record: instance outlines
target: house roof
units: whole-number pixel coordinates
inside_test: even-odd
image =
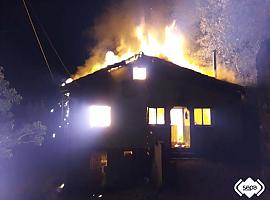
[[[64,89],[69,89],[82,85],[89,80],[99,78],[105,77],[106,75],[110,73],[111,70],[118,70],[119,68],[128,67],[132,66],[137,63],[146,63],[153,62],[157,63],[162,66],[167,67],[169,67],[173,70],[175,70],[175,73],[179,74],[186,79],[193,81],[197,81],[199,84],[202,83],[207,83],[207,85],[214,85],[219,88],[231,90],[236,91],[241,93],[244,92],[244,88],[242,86],[232,83],[231,83],[208,76],[192,70],[177,65],[171,62],[155,57],[145,55],[141,53],[137,54],[132,57],[128,59],[112,65],[108,65],[107,67],[86,76],[76,80],[71,83],[66,85]]]

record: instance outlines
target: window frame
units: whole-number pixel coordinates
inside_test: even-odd
[[[194,123],[193,123],[194,125],[199,127],[200,126],[209,127],[213,125],[212,114],[212,108],[210,107],[195,107],[193,110],[193,119]],[[204,110],[209,110],[210,112],[210,124],[205,124],[204,114]],[[195,116],[195,110],[200,110],[201,114],[201,125],[200,123],[196,123]]]
[[[111,126],[112,124],[112,107],[108,105],[94,104],[93,104],[89,106],[89,122],[90,128],[94,128],[92,129],[99,128],[107,128]],[[101,124],[100,117],[101,115],[105,115],[103,116],[103,120],[105,117],[105,122],[102,122]],[[99,117],[96,116],[99,115]]]
[[[164,125],[166,124],[165,115],[166,115],[165,112],[165,110],[166,112],[165,107],[147,107],[147,124],[150,125],[154,126],[156,125],[161,126],[159,125]],[[150,109],[154,109],[155,111],[155,123],[150,123]],[[162,118],[161,123],[159,123],[160,119],[159,121],[158,114],[158,109],[162,109],[163,110],[163,114]]]
[[[142,67],[134,66],[132,69],[132,79],[136,81],[143,81],[147,79],[147,69],[146,67]]]

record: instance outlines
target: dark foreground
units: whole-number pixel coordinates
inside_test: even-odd
[[[253,197],[256,199],[269,199],[268,184],[264,177],[261,169],[260,164],[251,162],[245,163],[241,163],[229,161],[225,162],[202,159],[176,159],[171,161],[171,166],[169,175],[164,186],[158,189],[150,181],[146,180],[135,186],[127,188],[117,188],[97,191],[93,191],[89,187],[89,191],[70,188],[67,182],[61,191],[56,188],[66,181],[62,173],[64,169],[60,167],[54,168],[52,164],[53,162],[48,155],[47,157],[41,157],[32,163],[30,158],[20,159],[16,159],[2,166],[0,180],[0,200],[84,200],[95,199],[122,200],[128,199],[132,200],[177,199],[191,200],[200,199],[216,199],[220,200],[237,199],[244,199],[248,197],[239,197],[234,190],[234,185],[240,178],[244,180],[251,176],[254,180],[258,178],[265,183],[266,191],[259,197]]]

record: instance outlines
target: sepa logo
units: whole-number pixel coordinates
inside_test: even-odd
[[[259,196],[264,192],[265,188],[264,184],[258,179],[255,182],[252,178],[248,178],[244,181],[241,179],[235,184],[234,189],[241,197],[244,194],[249,198],[256,194],[258,196]]]

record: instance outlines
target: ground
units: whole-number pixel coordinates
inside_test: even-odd
[[[128,188],[95,192],[91,191],[91,188],[85,192],[71,187],[67,193],[68,183],[66,183],[64,188],[61,192],[57,192],[57,186],[61,185],[65,180],[63,173],[68,165],[59,159],[55,159],[53,155],[47,153],[47,149],[34,148],[30,148],[27,152],[16,154],[13,159],[5,162],[1,161],[0,174],[0,199],[7,200],[87,200],[94,199],[117,200],[154,200],[177,199],[192,200],[203,199],[212,200],[245,199],[246,197],[239,197],[234,190],[234,185],[240,178],[244,180],[251,176],[254,180],[258,178],[264,183],[268,182],[262,176],[260,163],[249,161],[241,162],[229,160],[224,161],[209,159],[174,159],[169,162],[170,166],[168,169],[166,184],[161,188],[155,188],[151,182],[145,181],[138,185]],[[266,190],[259,199],[270,199],[269,190],[268,192],[266,183]],[[97,197],[102,194],[101,198]]]

